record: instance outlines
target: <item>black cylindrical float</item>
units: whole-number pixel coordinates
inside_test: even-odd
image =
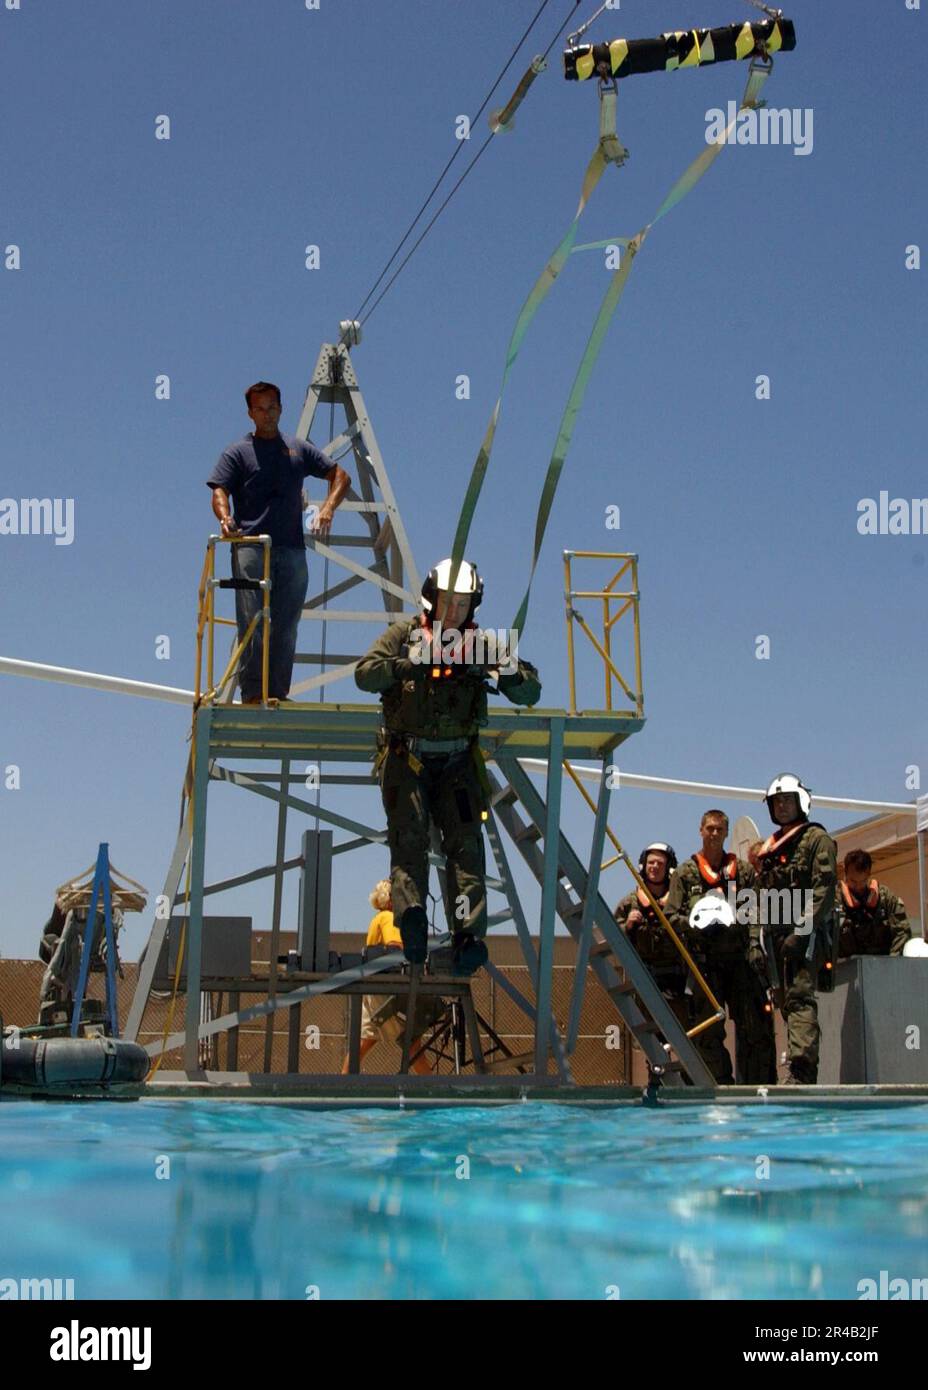
[[[142,1082],[150,1067],[150,1058],[143,1048],[135,1042],[107,1037],[83,1038],[33,1038],[15,1035],[17,1030],[7,1029],[0,1042],[3,1049],[0,1082],[41,1088],[71,1085],[99,1086],[104,1084]]]
[[[609,43],[575,46],[564,51],[565,77],[570,80],[583,80],[595,76],[622,78],[641,73],[673,70],[721,62],[744,60],[761,51],[771,55],[779,51],[791,51],[797,45],[793,21],[781,18],[752,23],[748,22],[717,28],[668,32],[655,39],[631,40],[617,39]]]

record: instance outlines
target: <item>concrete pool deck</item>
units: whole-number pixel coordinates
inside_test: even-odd
[[[103,1093],[98,1088],[37,1092],[5,1086],[0,1094],[0,1102],[25,1099],[183,1100],[277,1104],[324,1108],[367,1107],[439,1108],[450,1106],[488,1106],[541,1101],[562,1105],[613,1106],[642,1105],[642,1088],[629,1086],[567,1086],[553,1078],[470,1076],[421,1077],[403,1076],[272,1077],[261,1074],[210,1072],[192,1078],[183,1072],[163,1072],[144,1085],[116,1086]],[[732,1086],[711,1090],[692,1087],[661,1087],[658,1105],[762,1105],[778,1104],[847,1107],[928,1103],[928,1084],[873,1084],[869,1085],[774,1086],[765,1088]]]

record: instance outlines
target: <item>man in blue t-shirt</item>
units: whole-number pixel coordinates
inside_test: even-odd
[[[225,537],[271,535],[271,576],[268,698],[287,699],[290,686],[298,627],[309,581],[303,526],[303,480],[308,474],[328,480],[328,496],[318,511],[312,533],[324,538],[329,532],[333,514],[350,486],[349,474],[306,440],[281,434],[278,427],[282,407],[279,387],[263,380],[246,389],[245,400],[256,429],[224,450],[207,482],[213,493],[212,507]],[[261,703],[263,626],[260,620],[242,657],[238,673],[242,699],[245,704]],[[254,580],[263,579],[263,545],[240,542],[232,546],[232,573],[235,578]],[[236,589],[236,614],[240,641],[254,616],[263,606],[261,589]]]

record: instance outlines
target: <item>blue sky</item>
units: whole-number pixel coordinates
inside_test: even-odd
[[[356,309],[454,146],[455,117],[474,111],[537,7],[537,0],[325,0],[312,12],[299,0],[22,5],[0,11],[0,80],[5,100],[0,247],[20,246],[22,269],[1,271],[0,495],[74,498],[74,544],[42,536],[0,536],[0,655],[191,687],[196,582],[212,520],[204,481],[221,449],[248,429],[241,391],[259,376],[281,383],[285,430],[293,430],[318,349]],[[541,667],[547,706],[566,701],[561,549],[627,549],[639,553],[647,728],[622,751],[620,766],[660,775],[758,786],[788,768],[825,793],[906,801],[905,767],[925,764],[925,536],[859,536],[860,498],[924,496],[924,273],[905,270],[905,246],[925,242],[925,17],[898,0],[826,6],[795,0],[798,50],[780,57],[766,91],[771,105],[814,111],[814,149],[804,158],[783,147],[729,147],[693,193],[648,238],[606,342],[574,438],[539,568],[521,650]],[[594,85],[562,81],[557,47],[509,133],[495,140],[369,323],[354,362],[421,570],[448,552],[467,478],[497,392],[508,335],[523,299],[571,217],[599,125]],[[106,838],[115,863],[157,893],[172,850],[190,718],[180,708],[0,676],[0,766],[21,768],[20,790],[0,789],[1,953],[32,957],[56,882],[88,865]],[[486,579],[485,624],[507,626],[527,581],[534,511],[562,407],[609,273],[596,252],[573,257],[534,324],[512,378],[470,548]],[[744,64],[623,82],[617,127],[632,159],[606,175],[583,220],[581,241],[635,233],[703,144],[707,111],[741,97]],[[273,857],[274,810],[223,788],[213,795],[208,875],[220,878]],[[758,18],[742,0],[626,0],[590,32],[598,40]],[[633,852],[655,837],[692,851],[702,802],[626,791],[615,796],[612,824]],[[386,869],[382,853],[371,849],[335,882],[335,926],[366,926],[368,885]],[[502,105],[533,53],[546,46],[569,7],[553,0],[492,104]],[[256,890],[220,904],[267,922],[271,895]],[[338,809],[381,823],[374,791],[332,801]],[[566,818],[582,848],[590,817],[568,798]],[[144,928],[132,918],[125,954],[137,955]],[[155,376],[170,375],[171,400],[155,400]],[[303,248],[320,246],[321,269],[305,270]],[[754,399],[757,375],[770,375],[771,400]],[[485,136],[482,116],[454,174]],[[607,895],[627,891],[627,876],[611,870]],[[171,116],[171,140],[153,137],[160,114]],[[455,399],[455,378],[470,375],[471,399]],[[171,636],[171,661],[155,659],[158,636]],[[608,506],[621,507],[621,531],[605,529]],[[755,659],[757,635],[770,636],[770,660]]]

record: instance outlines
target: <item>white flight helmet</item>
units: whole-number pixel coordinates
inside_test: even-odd
[[[449,558],[442,561],[430,570],[423,583],[421,592],[423,608],[428,613],[434,615],[438,592],[449,590],[453,559]],[[483,597],[483,582],[475,566],[469,562],[461,560],[453,588],[455,594],[472,596],[467,617],[472,618]]]
[[[785,773],[777,776],[771,783],[764,796],[771,817],[773,821],[772,800],[773,796],[779,793],[792,793],[796,795],[801,816],[808,818],[812,803],[811,794],[798,777],[793,774]]]
[[[700,898],[694,905],[689,914],[689,925],[697,930],[710,932],[729,928],[735,925],[736,919],[735,912],[726,897],[716,890]]]
[[[914,937],[907,942],[903,951],[903,956],[913,958],[924,957],[928,957],[928,941],[920,937]]]

